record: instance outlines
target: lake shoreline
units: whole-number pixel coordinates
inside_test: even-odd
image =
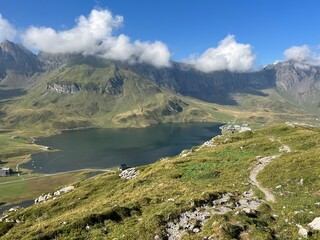
[[[41,171],[40,168],[33,168],[32,164],[35,158],[39,159],[38,158],[39,154],[47,154],[49,155],[56,151],[64,151],[64,149],[47,143],[42,141],[49,138],[63,136],[64,134],[83,133],[88,133],[88,131],[119,131],[146,131],[154,129],[159,128],[159,126],[164,126],[170,128],[175,128],[178,126],[185,126],[189,125],[200,126],[213,127],[211,126],[218,127],[224,124],[215,122],[211,123],[204,122],[206,123],[172,123],[164,124],[152,125],[148,127],[140,128],[103,128],[75,129],[65,130],[61,132],[61,134],[54,135],[49,137],[40,137],[35,140],[36,144],[43,146],[47,146],[53,150],[46,151],[38,153],[32,154],[32,158],[27,162],[23,164],[23,168],[36,173],[57,173],[65,169],[60,169],[60,171],[51,171],[53,170],[45,171]],[[202,139],[202,141],[197,141],[195,145],[201,144],[210,138],[214,137],[215,135],[220,134],[220,129],[215,129],[218,131],[213,131],[206,139]],[[117,161],[113,165],[103,166],[84,166],[78,169],[85,168],[95,168],[100,167],[107,168],[119,166],[122,162]],[[152,163],[140,163],[136,164],[130,164],[136,166],[146,165]],[[158,159],[169,156],[173,156],[174,154],[170,154],[168,155],[162,155],[157,158]],[[69,168],[66,170],[76,170],[75,168],[71,169]],[[152,162],[156,161],[155,157],[152,158],[154,159]],[[115,146],[115,148],[119,148],[119,146]],[[89,156],[90,160],[93,156]],[[193,147],[191,146],[189,143],[189,147]],[[133,149],[133,152],[137,150]],[[178,154],[176,151],[175,154]],[[124,150],[128,151],[127,149]],[[82,146],[85,147],[87,146]]]

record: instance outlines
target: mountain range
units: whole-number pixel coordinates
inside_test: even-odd
[[[152,124],[178,122],[246,122],[260,126],[278,122],[283,123],[259,129],[246,127],[246,131],[233,133],[226,131],[201,145],[182,151],[180,155],[161,159],[153,164],[100,174],[85,180],[85,172],[79,173],[79,181],[57,190],[54,186],[75,181],[74,173],[50,175],[17,174],[1,182],[3,192],[11,199],[18,194],[32,196],[32,188],[46,189],[46,193],[37,198],[34,205],[26,208],[14,207],[0,215],[0,239],[213,239],[319,239],[320,220],[319,213],[319,154],[320,130],[314,125],[305,122],[318,122],[320,103],[319,94],[320,68],[303,62],[289,61],[272,64],[253,72],[241,72],[219,71],[204,73],[185,63],[172,62],[170,67],[159,68],[146,64],[134,64],[78,54],[63,54],[33,53],[19,44],[6,41],[0,44],[0,129],[10,129],[1,133],[1,163],[16,169],[35,152],[51,150],[47,147],[36,145],[33,137],[53,134],[65,129],[97,127],[144,127]],[[46,180],[45,184],[41,187],[41,179]],[[297,123],[300,119],[305,123]]]
[[[1,100],[1,125],[8,128],[33,126],[41,130],[50,129],[70,129],[82,127],[113,127],[117,126],[136,127],[141,127],[159,123],[175,122],[232,121],[236,115],[244,121],[259,123],[305,118],[313,119],[319,114],[320,102],[319,94],[320,86],[320,67],[308,65],[307,63],[290,61],[271,64],[255,72],[240,73],[227,71],[217,71],[209,73],[204,73],[197,70],[191,65],[183,63],[173,62],[170,67],[159,68],[146,64],[133,64],[78,54],[50,54],[41,52],[36,55],[21,45],[7,41],[0,43],[0,82],[2,95]]]

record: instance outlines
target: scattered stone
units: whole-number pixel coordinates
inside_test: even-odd
[[[11,208],[7,211],[11,212],[15,212],[17,211],[22,207],[19,206],[17,206],[15,207]]]
[[[284,152],[289,153],[291,152],[291,148],[290,147],[286,145],[281,145],[283,146],[279,147],[279,151],[280,153]]]
[[[300,234],[298,235],[304,238],[308,238],[309,234],[309,231],[305,228],[302,226],[298,224],[295,225],[299,228],[298,234]]]
[[[311,127],[316,127],[316,125],[308,124],[309,123],[305,123],[301,122],[303,123],[297,122],[286,122],[285,124],[290,127],[294,128],[296,126]]]
[[[295,215],[299,214],[303,212],[303,210],[299,211],[294,211],[294,215]]]
[[[223,196],[219,199],[215,200],[212,202],[213,206],[222,205],[230,201],[231,200],[231,196],[233,196],[232,194],[229,193],[222,195]]]
[[[249,214],[254,214],[263,202],[263,200],[257,199],[255,196],[254,198],[252,189],[243,193],[238,201],[235,200],[235,196],[233,194],[229,193],[222,194],[219,198],[212,201],[204,204],[192,211],[187,211],[182,213],[179,218],[167,223],[166,227],[166,231],[168,240],[175,240],[179,239],[184,233],[189,232],[196,234],[200,232],[205,223],[209,220],[211,216],[216,215],[222,215],[232,211],[238,212],[243,211]]]
[[[182,150],[182,152],[178,155],[181,157],[186,157],[191,154],[191,150],[185,149],[186,150]]]
[[[195,234],[196,233],[200,232],[200,229],[199,228],[195,228],[192,230]]]
[[[53,193],[43,194],[34,200],[35,205],[36,204],[47,201],[48,200],[52,198],[54,199],[56,199],[52,197],[56,196],[54,197],[59,196],[62,194],[68,193],[69,192],[75,189],[75,187],[73,186],[68,186],[66,187],[65,187]]]
[[[41,146],[39,149],[43,151],[47,151],[52,149],[51,148],[47,146]]]
[[[245,126],[241,126],[239,131],[240,133],[250,131],[251,131],[253,130],[249,127]]]
[[[252,189],[249,190],[244,192],[243,195],[244,197],[249,198],[254,196],[254,193]]]
[[[233,133],[238,132],[242,133],[243,132],[252,131],[252,130],[249,126],[249,125],[245,123],[240,126],[241,125],[235,125],[233,122],[232,124],[228,124],[220,127],[220,129],[224,132],[229,132]]]
[[[243,210],[241,211],[245,212],[243,213],[250,214],[254,212],[249,208],[243,208]]]
[[[8,215],[4,215],[4,216],[0,218],[0,222],[4,222],[8,217]]]
[[[215,142],[215,139],[220,138],[223,136],[219,135],[215,137],[210,140],[205,142],[201,147],[213,147],[217,146]]]
[[[245,208],[256,211],[260,207],[263,202],[262,200],[255,198],[248,198],[246,199],[240,199],[238,203],[239,204],[239,208]]]
[[[52,198],[52,197],[51,193],[47,193],[49,194],[43,194],[34,200],[35,205],[36,204],[47,201],[48,200],[51,198]]]
[[[320,230],[320,217],[316,217],[312,222],[307,225],[314,230]]]
[[[121,178],[126,179],[128,180],[133,179],[137,177],[139,175],[140,171],[135,169],[136,168],[129,168],[125,170],[120,173],[119,176]]]
[[[62,194],[67,193],[75,189],[75,187],[73,186],[68,186],[63,188],[59,190],[56,191],[56,193],[55,191],[53,195],[56,196],[60,196]]]

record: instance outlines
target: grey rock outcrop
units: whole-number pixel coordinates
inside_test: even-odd
[[[136,168],[129,168],[125,170],[120,173],[119,176],[121,178],[126,179],[128,180],[133,179],[137,177],[139,175],[140,171],[135,169]]]
[[[49,91],[59,93],[71,94],[74,93],[81,91],[81,86],[76,83],[66,84],[52,83],[54,84],[48,84],[47,87],[47,91]]]
[[[121,94],[123,91],[123,79],[119,77],[115,77],[117,78],[112,78],[108,80],[106,80],[105,86],[101,86],[93,82],[89,82],[85,84],[82,84],[74,82],[70,83],[64,82],[58,82],[60,81],[49,83],[47,85],[47,91],[52,92],[54,92],[62,94],[73,94],[79,92],[98,92],[98,93],[110,95],[115,96]]]
[[[290,61],[285,62],[280,62],[276,64],[269,65],[265,68],[275,73],[275,78],[276,88],[281,92],[287,93],[283,97],[291,96],[288,99],[296,102],[296,104],[304,104],[311,105],[317,109],[319,103],[318,98],[320,90],[320,67],[311,65],[304,62]]]
[[[74,190],[76,188],[73,186],[68,186],[63,188],[59,190],[58,190],[52,194],[55,196],[60,196],[62,194],[67,193]]]
[[[257,211],[258,209],[264,201],[255,197],[252,190],[248,190],[250,191],[245,192],[240,196],[239,200],[234,200],[236,199],[234,195],[230,193],[226,193],[214,200],[206,203],[192,210],[184,212],[180,215],[178,219],[168,222],[166,226],[166,233],[169,240],[175,240],[179,239],[184,233],[189,232],[196,234],[200,232],[202,228],[210,218],[211,216],[216,215],[221,215],[233,211],[242,211],[248,214],[251,214]]]
[[[37,204],[43,202],[44,202],[50,199],[61,195],[69,192],[74,190],[76,188],[73,186],[68,186],[63,188],[62,188],[52,193],[43,194],[34,200],[34,203]]]

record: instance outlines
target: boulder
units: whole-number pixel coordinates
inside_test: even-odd
[[[56,196],[58,196],[64,193],[70,192],[70,191],[74,190],[75,187],[73,186],[68,186],[63,188],[59,190],[56,191],[56,193],[55,191],[53,195]]]
[[[320,230],[320,217],[316,217],[312,222],[308,224],[309,227],[314,230]]]
[[[296,225],[299,229],[298,233],[299,235],[300,236],[304,238],[308,238],[309,235],[309,231],[307,229],[302,226],[298,224]]]

